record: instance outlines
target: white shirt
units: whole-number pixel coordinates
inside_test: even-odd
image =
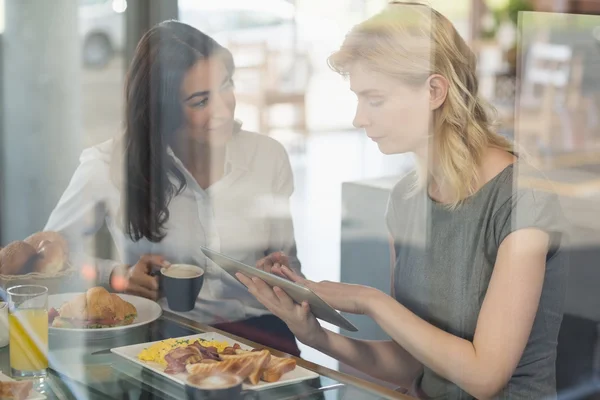
[[[105,221],[117,248],[121,261],[93,259],[102,282],[107,283],[112,269],[121,263],[134,265],[144,253],[163,255],[170,263],[189,263],[205,268],[205,280],[194,310],[185,315],[206,324],[241,320],[269,313],[249,292],[243,285],[204,256],[197,245],[206,246],[250,265],[271,252],[280,250],[289,255],[292,266],[299,271],[300,265],[297,259],[293,228],[289,206],[289,199],[294,189],[292,172],[288,156],[282,145],[269,137],[245,131],[241,131],[233,136],[226,149],[226,175],[206,190],[202,189],[172,151],[167,151],[186,178],[186,188],[171,200],[169,207],[170,216],[166,224],[166,236],[160,243],[152,243],[144,238],[134,243],[117,222],[121,200],[121,177],[116,177],[113,163],[114,141],[109,141],[83,151],[79,165],[70,183],[50,217],[45,230],[60,231],[70,243],[72,255],[91,254],[93,236]],[[160,299],[161,306],[168,310],[166,299]],[[77,265],[91,261],[79,259]]]

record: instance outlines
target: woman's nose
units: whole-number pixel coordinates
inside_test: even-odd
[[[353,120],[353,126],[357,128],[364,128],[368,126],[369,124],[368,119],[361,107],[360,105],[357,105],[355,116]]]

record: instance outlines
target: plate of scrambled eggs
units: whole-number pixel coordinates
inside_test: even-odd
[[[110,349],[111,352],[184,386],[189,375],[187,371],[181,372],[168,372],[169,364],[165,356],[177,349],[184,351],[187,346],[197,343],[205,348],[214,348],[220,353],[226,349],[235,346],[240,349],[250,351],[254,349],[252,347],[239,343],[226,336],[213,332],[152,342]],[[245,389],[262,390],[318,378],[318,374],[295,364],[295,368],[286,372],[276,381],[271,382],[261,380],[255,384],[244,384]]]

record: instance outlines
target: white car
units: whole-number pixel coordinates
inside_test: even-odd
[[[122,51],[125,41],[125,12],[127,5],[126,0],[79,0],[79,6],[78,14],[79,20],[79,32],[82,43],[82,56],[84,64],[91,67],[101,67],[107,64],[111,60],[115,53]]]

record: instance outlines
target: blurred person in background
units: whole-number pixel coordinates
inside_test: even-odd
[[[85,150],[82,154],[79,166],[44,229],[61,232],[80,256],[79,265],[87,261],[95,267],[99,281],[118,290],[159,301],[158,269],[171,263],[188,263],[205,268],[204,285],[188,317],[292,354],[300,354],[294,337],[283,322],[271,314],[249,294],[242,285],[205,257],[198,246],[205,246],[250,264],[288,263],[300,273],[288,201],[294,189],[292,172],[287,153],[281,144],[266,136],[242,130],[239,122],[234,119],[236,103],[233,79],[235,67],[231,53],[210,37],[190,26],[176,21],[167,21],[157,25],[144,35],[137,47],[126,78],[125,135]],[[84,240],[98,231],[105,221],[122,261],[84,258]],[[166,299],[160,303],[167,309]]]
[[[300,341],[371,376],[396,384],[422,398],[466,399],[471,398],[531,399],[556,397],[555,368],[558,335],[563,315],[567,268],[563,215],[556,195],[520,186],[518,174],[537,173],[505,138],[494,132],[486,106],[478,95],[475,56],[446,17],[426,5],[411,3],[391,3],[383,12],[356,26],[329,60],[330,67],[349,78],[350,86],[358,99],[354,125],[375,141],[383,154],[414,153],[417,161],[415,170],[400,180],[391,192],[386,218],[392,241],[392,287],[391,296],[370,287],[331,282],[310,282],[283,265],[264,268],[308,287],[339,311],[370,316],[390,336],[390,341],[357,340],[322,328],[306,303],[297,304],[280,288],[269,286],[260,279],[237,276],[263,304],[286,322]]]

